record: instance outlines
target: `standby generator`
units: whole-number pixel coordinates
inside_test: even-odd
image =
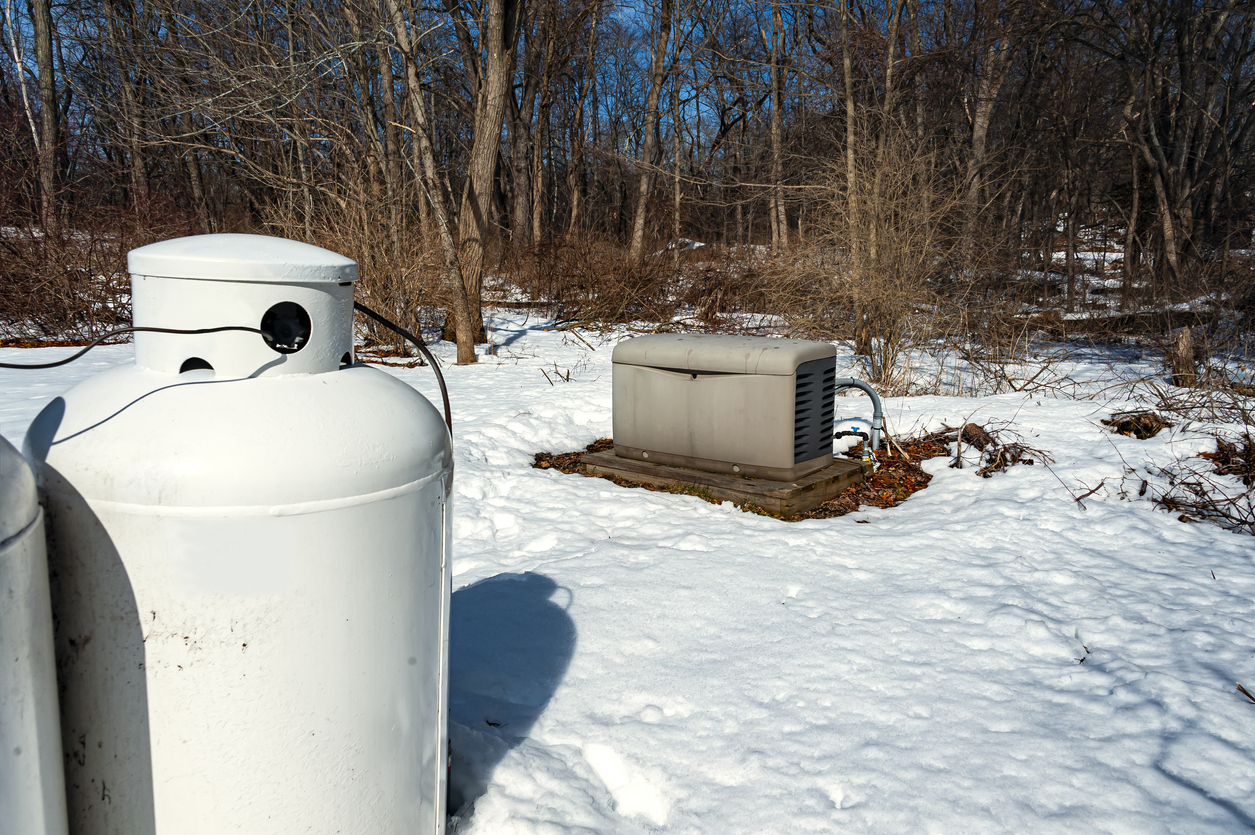
[[[832,344],[800,340],[723,335],[661,334],[622,340],[613,351],[613,438],[616,457],[754,478],[791,482],[833,463],[832,433],[836,384],[836,350]]]

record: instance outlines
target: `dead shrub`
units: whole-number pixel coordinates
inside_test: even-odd
[[[171,207],[154,206],[143,215],[113,207],[79,209],[69,218],[59,236],[49,237],[37,226],[9,226],[0,231],[0,338],[12,340],[36,338],[70,343],[88,341],[111,329],[131,323],[130,284],[126,261],[128,251],[170,237],[190,234],[190,219]]]
[[[629,258],[620,246],[586,237],[567,237],[535,246],[516,256],[508,271],[512,283],[530,301],[547,310],[560,321],[588,324],[621,324],[636,321],[669,322],[678,310],[677,273],[670,257]]]
[[[1236,477],[1248,488],[1255,485],[1255,441],[1247,431],[1235,441],[1232,442],[1216,437],[1217,450],[1212,453],[1202,453],[1201,457],[1211,461],[1217,474]]]
[[[986,479],[999,472],[1006,472],[1010,467],[1018,465],[1033,465],[1039,460],[1047,463],[1053,460],[1046,452],[1031,446],[1005,422],[992,423],[982,426],[969,422],[960,427],[952,427],[944,424],[940,430],[924,435],[923,440],[941,444],[954,445],[954,459],[950,467],[960,469],[964,468],[963,445],[973,448],[980,453],[978,475]]]
[[[916,386],[906,357],[911,351],[940,342],[965,346],[975,358],[980,344],[998,345],[996,351],[981,358],[987,362],[1003,361],[1021,346],[1024,324],[1014,319],[1015,305],[993,234],[973,218],[961,178],[954,177],[938,155],[894,129],[886,127],[887,135],[859,150],[853,182],[844,166],[834,166],[826,184],[817,192],[817,218],[814,225],[827,231],[808,251],[797,253],[786,268],[794,271],[792,306],[786,312],[797,331],[849,339],[864,363],[868,378],[889,393],[907,394]]]
[[[262,218],[265,233],[307,242],[344,255],[358,263],[357,295],[362,302],[415,334],[442,324],[448,299],[443,264],[434,235],[423,229],[417,216],[399,209],[405,202],[404,194],[395,197],[399,207],[395,210],[385,201],[372,199],[364,186],[348,182],[340,198],[319,201],[309,216],[292,201],[277,201],[266,208]],[[389,350],[379,346],[392,346],[391,356],[409,357],[411,348],[404,338],[370,320],[361,322],[366,334],[365,347],[373,348],[378,356],[389,356]]]
[[[1231,531],[1255,534],[1255,440],[1249,427],[1255,424],[1255,412],[1251,410],[1252,401],[1225,389],[1183,389],[1169,387],[1161,392],[1159,410],[1180,416],[1184,420],[1225,422],[1247,427],[1238,433],[1215,433],[1216,450],[1189,458],[1181,459],[1160,470],[1169,485],[1155,497],[1156,504],[1171,512],[1179,512],[1181,521],[1209,521]]]
[[[781,306],[790,296],[777,272],[764,268],[764,262],[748,253],[740,253],[721,247],[705,247],[698,251],[709,250],[705,260],[682,261],[679,266],[678,287],[679,301],[685,308],[693,311],[699,326],[712,330],[734,330],[742,325],[734,316],[744,313],[766,315],[780,312]]]
[[[1250,433],[1246,432],[1240,437],[1230,441],[1218,436],[1216,452],[1200,454],[1197,458],[1179,461],[1162,471],[1168,481],[1168,488],[1155,498],[1155,503],[1166,510],[1179,514],[1178,519],[1185,522],[1206,521],[1231,531],[1255,535],[1255,448]],[[1236,487],[1230,479],[1236,480],[1242,487]],[[1201,466],[1206,461],[1211,467]]]

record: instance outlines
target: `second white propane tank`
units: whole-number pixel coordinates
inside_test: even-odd
[[[27,463],[6,439],[0,436],[0,835],[66,835],[67,829],[59,721],[43,515],[38,502],[35,479]]]
[[[380,371],[351,363],[354,262],[317,247],[263,236],[209,235],[163,242],[130,252],[135,325],[185,329],[248,326],[267,333],[230,332],[196,335],[138,333],[135,362],[96,375],[48,404],[27,433],[27,447],[47,496],[71,831],[83,835],[339,832],[443,833],[445,820],[449,506],[453,463],[449,435],[438,412],[411,387]]]

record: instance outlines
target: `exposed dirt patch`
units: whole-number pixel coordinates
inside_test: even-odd
[[[948,454],[944,442],[926,439],[898,441],[894,448],[882,455],[879,466],[871,479],[854,486],[835,498],[804,513],[788,517],[787,521],[833,518],[857,511],[862,505],[886,508],[899,505],[911,495],[927,486],[932,477],[919,466],[923,460]],[[580,451],[565,453],[537,452],[533,466],[540,469],[553,469],[570,474],[580,474],[580,458],[587,453],[613,451],[612,439],[600,439]],[[668,488],[639,484],[608,475],[599,475],[621,486],[642,488],[658,492],[684,493],[699,496],[715,503],[720,501],[703,495],[700,489],[685,489],[681,486]],[[848,456],[857,459],[860,451],[856,448]],[[742,507],[747,511],[763,512],[753,507]]]
[[[533,467],[541,469],[556,469],[567,474],[579,474],[580,461],[581,457],[588,453],[612,451],[614,446],[612,439],[600,439],[588,445],[584,450],[567,453],[556,453],[541,452],[535,454]]]
[[[794,517],[789,520],[834,518],[854,512],[863,506],[890,508],[901,504],[911,495],[927,486],[933,477],[922,469],[921,463],[925,460],[946,455],[949,451],[943,443],[925,438],[912,440],[899,441],[879,457],[879,464],[872,478],[856,485],[829,501]],[[857,458],[861,452],[857,447],[848,457]]]
[[[1104,425],[1111,427],[1112,431],[1118,434],[1145,439],[1152,438],[1165,428],[1172,428],[1174,424],[1154,412],[1143,410],[1125,412],[1117,412],[1109,418],[1101,421]]]

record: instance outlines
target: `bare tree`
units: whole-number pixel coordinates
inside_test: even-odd
[[[669,45],[673,23],[674,0],[658,0],[651,52],[649,90],[645,105],[645,120],[642,128],[641,161],[636,203],[628,254],[631,259],[639,259],[643,253],[648,204],[656,168],[655,154],[660,113],[660,103],[662,88],[669,74]]]
[[[49,0],[30,0],[38,78],[38,93],[40,116],[40,134],[38,148],[38,163],[42,226],[49,239],[55,240],[60,235],[59,214],[56,197],[57,187],[57,155],[60,142],[57,94],[53,55],[53,25]]]
[[[526,0],[483,0],[476,23],[479,37],[476,43],[463,3],[446,0],[446,7],[454,22],[463,54],[464,68],[472,80],[475,93],[473,136],[467,167],[468,186],[464,189],[458,216],[459,240],[464,281],[478,341],[486,341],[482,312],[482,285],[485,249],[493,230],[493,204],[494,178],[500,151],[501,131],[510,93],[518,37]]]

